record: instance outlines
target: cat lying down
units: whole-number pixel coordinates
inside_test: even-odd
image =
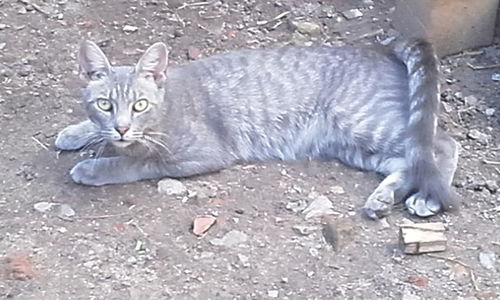
[[[97,45],[89,41],[83,42],[79,53],[79,62],[82,76],[88,82],[84,92],[84,102],[89,120],[67,127],[59,133],[55,143],[60,150],[75,150],[96,143],[110,143],[117,151],[117,156],[87,159],[78,163],[69,173],[76,183],[95,186],[130,182],[145,179],[168,177],[183,177],[215,171],[242,162],[308,159],[312,158],[337,159],[352,167],[378,172],[387,176],[367,199],[364,209],[368,217],[375,218],[388,214],[396,201],[404,200],[410,213],[426,217],[455,206],[450,186],[458,161],[458,144],[437,126],[439,107],[438,61],[430,44],[421,40],[396,43],[388,48],[320,47],[290,47],[268,50],[242,50],[221,54],[176,66],[168,66],[168,52],[164,43],[156,43],[147,50],[135,66],[112,66]]]

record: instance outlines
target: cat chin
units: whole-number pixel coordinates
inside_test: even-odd
[[[113,140],[112,143],[112,145],[118,148],[124,148],[129,146],[134,143],[132,142],[134,141],[120,140]]]

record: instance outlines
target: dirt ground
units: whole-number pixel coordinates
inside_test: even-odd
[[[299,162],[292,164],[273,163],[239,166],[214,174],[182,180],[190,196],[170,196],[157,192],[157,180],[96,188],[75,185],[67,173],[75,163],[92,154],[92,150],[60,154],[52,147],[57,131],[84,118],[75,56],[81,39],[96,40],[113,62],[133,64],[147,46],[157,41],[166,42],[171,50],[170,61],[175,64],[231,49],[269,47],[290,44],[365,44],[390,37],[394,0],[354,1],[245,0],[235,1],[184,2],[180,0],[157,1],[23,0],[0,0],[0,299],[406,299],[500,299],[500,251],[500,199],[497,192],[500,173],[498,107],[500,83],[491,78],[500,68],[473,69],[467,65],[484,66],[500,63],[499,42],[480,51],[443,59],[443,125],[463,145],[454,187],[461,201],[460,211],[441,215],[424,220],[412,217],[400,207],[384,220],[376,222],[364,219],[359,211],[364,201],[380,180],[380,176],[351,169],[334,162]],[[404,255],[398,245],[399,225],[406,222],[445,222],[448,250],[434,255]],[[337,249],[332,248],[324,220],[314,218],[306,221],[300,210],[321,194],[333,201],[333,226],[338,234]],[[197,215],[215,215],[218,223],[199,238],[191,233],[191,224]],[[358,7],[364,16],[347,21],[341,12]],[[314,23],[299,30],[290,25],[291,21]],[[223,238],[230,231],[240,238],[233,243]]]

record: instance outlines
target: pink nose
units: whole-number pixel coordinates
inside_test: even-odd
[[[124,136],[123,135],[130,129],[128,127],[118,127],[114,129],[120,133],[120,135]]]

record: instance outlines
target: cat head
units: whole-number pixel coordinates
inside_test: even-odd
[[[105,55],[95,43],[88,41],[84,41],[81,46],[78,57],[81,76],[87,83],[84,93],[85,106],[90,120],[100,127],[100,135],[106,140],[111,141],[115,146],[125,147],[144,139],[144,134],[154,126],[161,113],[160,105],[163,101],[165,74],[168,62],[168,51],[164,43],[156,43],[149,47],[135,66],[111,66]]]

